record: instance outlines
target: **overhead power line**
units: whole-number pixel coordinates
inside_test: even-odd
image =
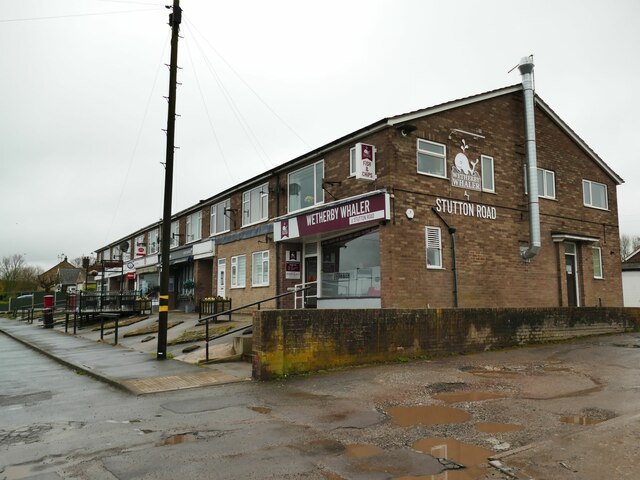
[[[70,18],[80,17],[101,16],[121,14],[145,12],[156,11],[163,7],[159,6],[155,8],[138,9],[134,10],[114,11],[108,12],[88,13],[74,14],[58,15],[35,17],[31,17],[7,19],[0,19],[0,23],[35,21],[50,20]]]

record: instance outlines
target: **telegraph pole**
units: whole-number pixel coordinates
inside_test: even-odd
[[[161,265],[158,336],[157,353],[157,360],[166,360],[169,300],[170,246],[171,224],[172,196],[173,170],[175,132],[177,71],[178,42],[182,11],[179,5],[179,0],[173,0],[172,12],[169,16],[169,24],[172,29],[169,90],[168,105],[166,155],[163,214],[161,236]]]

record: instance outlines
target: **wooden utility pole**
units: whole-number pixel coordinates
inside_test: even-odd
[[[169,24],[172,30],[171,45],[171,56],[169,68],[170,72],[168,107],[165,176],[163,213],[161,239],[161,265],[159,311],[158,341],[157,348],[157,360],[163,360],[167,358],[167,341],[169,298],[170,257],[170,249],[173,171],[176,109],[177,63],[179,31],[181,20],[182,11],[179,5],[179,0],[173,0],[172,12],[169,16]]]

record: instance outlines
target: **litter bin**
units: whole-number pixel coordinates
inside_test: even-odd
[[[54,299],[53,295],[45,295],[44,298],[44,305],[43,328],[53,328],[53,315]]]

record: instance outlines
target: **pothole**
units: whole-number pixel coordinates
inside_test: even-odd
[[[463,410],[454,408],[434,405],[429,405],[425,406],[404,406],[390,407],[387,412],[392,418],[394,423],[403,427],[407,427],[417,425],[428,425],[443,424],[462,423],[467,421],[471,418],[470,414]]]
[[[173,435],[166,438],[157,444],[157,446],[161,446],[174,445],[193,442],[198,441],[197,432],[191,432],[189,433],[185,433]]]

